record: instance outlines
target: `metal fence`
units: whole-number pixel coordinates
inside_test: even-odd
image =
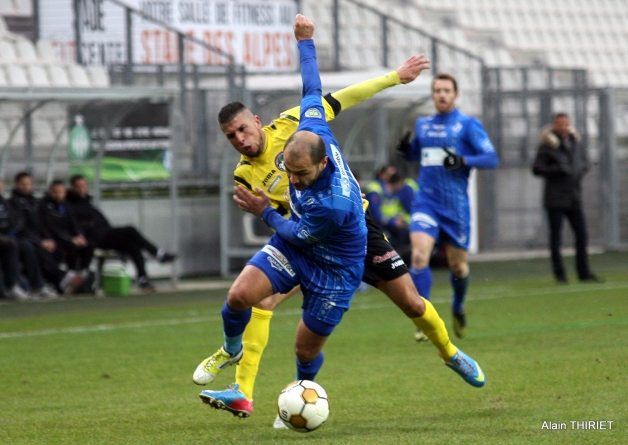
[[[628,94],[622,90],[589,88],[585,70],[555,70],[539,67],[486,69],[483,93],[483,117],[485,125],[499,153],[501,164],[499,170],[481,176],[480,197],[490,212],[480,224],[483,246],[486,250],[543,248],[547,246],[547,224],[542,202],[543,181],[532,176],[531,168],[539,143],[539,135],[542,127],[550,123],[552,114],[558,112],[568,112],[588,151],[593,166],[583,180],[584,203],[589,232],[590,244],[611,248],[627,245],[625,200],[619,192],[628,180],[626,173],[627,167],[626,137],[618,137],[618,126],[625,118],[620,108],[628,106]],[[570,231],[565,230],[567,245],[573,240]]]

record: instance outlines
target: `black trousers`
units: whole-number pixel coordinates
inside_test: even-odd
[[[18,254],[18,247],[15,239],[5,235],[0,235],[0,292],[4,293],[12,288],[18,282],[20,273],[19,259]]]
[[[566,273],[564,267],[560,250],[562,241],[562,228],[563,216],[567,219],[573,231],[575,239],[576,257],[576,269],[580,279],[585,278],[591,274],[589,267],[587,253],[588,235],[586,225],[585,217],[581,207],[565,209],[546,208],[550,227],[550,243],[551,257],[554,275],[558,279],[562,279],[566,278]]]
[[[23,273],[26,277],[31,291],[41,289],[44,285],[44,280],[39,259],[37,255],[36,248],[31,242],[25,239],[17,239],[20,260]]]
[[[146,277],[145,260],[141,250],[145,250],[153,256],[156,256],[158,251],[157,247],[149,241],[134,227],[130,226],[124,227],[115,227],[105,233],[101,240],[96,243],[97,247],[104,249],[112,249],[128,255],[133,262],[137,270],[138,277]]]
[[[57,246],[61,253],[60,255],[67,265],[70,270],[80,271],[88,268],[93,257],[93,246],[90,244],[84,247],[79,247],[72,242],[64,239],[56,239]]]

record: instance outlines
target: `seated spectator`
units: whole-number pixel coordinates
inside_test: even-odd
[[[69,210],[66,200],[67,189],[64,183],[58,179],[50,183],[47,193],[39,205],[40,216],[42,223],[51,235],[57,245],[57,252],[59,252],[59,256],[66,264],[70,270],[80,273],[88,269],[93,256],[93,248],[80,231],[78,225]]]
[[[91,204],[91,197],[88,193],[88,187],[86,179],[81,175],[75,175],[70,178],[70,189],[67,194],[67,200],[82,232],[90,243],[97,248],[115,250],[129,256],[135,265],[137,272],[137,283],[140,288],[147,291],[156,290],[146,274],[145,261],[142,251],[146,251],[162,263],[172,262],[176,259],[176,255],[156,246],[142,235],[136,228],[131,226],[119,227],[112,227],[108,220],[98,208]]]
[[[18,239],[29,243],[35,253],[34,257],[41,269],[44,279],[56,287],[57,291],[65,295],[69,295],[80,289],[83,283],[82,277],[72,270],[64,271],[59,267],[59,263],[55,256],[57,245],[53,238],[41,222],[38,207],[38,203],[32,192],[32,178],[29,172],[18,172],[14,179],[14,187],[9,203],[16,213],[17,221],[15,232]]]
[[[29,241],[16,237],[17,215],[3,195],[4,182],[0,180],[0,236],[3,240],[3,244],[9,244],[9,239],[15,246],[15,254],[7,253],[2,259],[3,269],[5,280],[5,289],[10,289],[5,295],[16,300],[23,301],[40,297],[50,299],[58,297],[57,292],[49,286],[45,284],[35,250]],[[19,283],[22,273],[25,277],[30,294],[24,291],[20,285],[16,288],[11,286],[11,282]]]

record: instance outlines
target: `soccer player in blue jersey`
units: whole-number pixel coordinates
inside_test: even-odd
[[[413,203],[410,231],[412,250],[411,276],[420,294],[429,300],[432,283],[432,275],[429,266],[430,255],[436,241],[445,242],[453,294],[452,309],[455,334],[460,338],[464,337],[467,322],[463,306],[469,283],[470,272],[468,262],[468,250],[470,238],[470,213],[467,189],[471,168],[493,169],[497,167],[499,161],[491,142],[480,121],[461,112],[454,106],[458,95],[457,80],[449,74],[442,73],[435,76],[432,83],[432,99],[437,110],[437,115],[417,118],[413,140],[407,133],[397,146],[407,159],[420,161],[419,189]],[[417,332],[417,340],[421,339],[421,333]]]
[[[257,197],[241,186],[237,186],[235,200],[240,208],[262,218],[276,232],[265,246],[252,258],[232,285],[222,310],[225,344],[212,356],[199,365],[194,376],[194,381],[217,374],[225,367],[239,361],[243,354],[242,335],[250,319],[252,307],[263,299],[276,293],[287,293],[300,283],[303,296],[303,313],[296,332],[297,379],[313,380],[323,363],[323,345],[348,308],[354,292],[360,284],[364,268],[367,230],[359,185],[353,176],[326,121],[314,44],[312,38],[314,27],[304,16],[298,15],[295,21],[295,33],[300,51],[303,92],[298,130],[287,140],[284,151],[284,165],[290,181],[289,189],[291,216],[288,221],[272,206],[269,199],[258,186]],[[218,408],[225,404],[222,400],[211,399],[207,402]],[[237,402],[252,403],[243,396]]]

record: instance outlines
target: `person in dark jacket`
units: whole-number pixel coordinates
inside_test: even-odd
[[[64,183],[59,180],[53,180],[50,185],[47,192],[40,204],[39,210],[42,223],[51,235],[56,243],[61,256],[67,265],[69,269],[79,273],[88,269],[93,256],[93,248],[88,242],[81,232],[68,207],[66,200],[67,189]]]
[[[32,192],[32,178],[29,172],[21,171],[14,177],[14,186],[9,203],[16,213],[18,222],[15,229],[15,233],[18,239],[28,242],[34,250],[43,275],[44,279],[56,287],[58,291],[66,295],[71,294],[83,284],[83,279],[75,272],[71,270],[65,271],[60,269],[58,261],[55,256],[57,245],[53,238],[40,221],[38,202]]]
[[[582,207],[582,179],[589,169],[590,164],[586,148],[582,145],[578,132],[571,126],[569,116],[565,113],[558,113],[554,116],[553,123],[541,130],[541,142],[532,168],[534,175],[541,176],[545,179],[544,204],[548,217],[550,232],[550,249],[554,275],[558,283],[567,283],[567,277],[560,252],[563,216],[567,218],[575,235],[576,258],[576,267],[579,279],[583,282],[599,282],[604,281],[590,271],[587,252],[588,237],[585,218]]]
[[[29,300],[33,298],[57,298],[57,292],[44,283],[44,279],[33,246],[27,240],[21,239],[16,236],[17,223],[18,219],[16,214],[9,202],[2,194],[4,190],[4,182],[0,180],[0,238],[2,246],[8,246],[9,250],[2,256],[2,267],[4,274],[4,295],[19,301]],[[18,284],[22,271],[27,280],[29,293],[25,292]]]
[[[140,288],[151,292],[155,288],[148,278],[145,266],[145,260],[141,251],[146,251],[162,263],[172,262],[176,259],[176,255],[156,246],[142,235],[136,228],[131,226],[119,227],[113,227],[101,211],[91,203],[91,197],[88,193],[88,186],[85,177],[81,175],[73,175],[70,179],[70,188],[67,194],[67,201],[75,218],[82,232],[90,243],[97,248],[114,250],[128,255],[133,262],[137,271],[137,282]]]

